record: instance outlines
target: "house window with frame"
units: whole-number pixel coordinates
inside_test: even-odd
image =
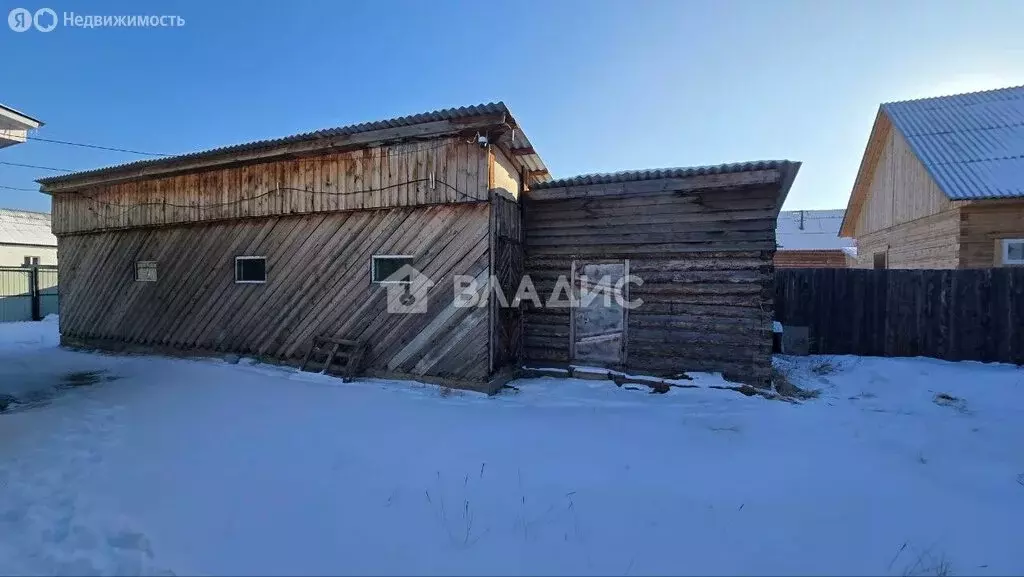
[[[40,257],[36,256],[25,256],[23,262],[23,266],[38,266],[40,263]]]
[[[235,258],[235,283],[242,284],[261,284],[266,282],[267,274],[266,261],[266,257],[260,256],[240,256]]]
[[[373,255],[371,261],[371,278],[373,283],[378,284],[412,284],[411,274],[399,275],[403,267],[411,266],[415,257],[408,255]]]
[[[1024,238],[1016,239],[1002,239],[1002,264],[1014,266],[1024,266]]]
[[[135,282],[157,282],[157,261],[137,261],[135,264]]]
[[[887,252],[879,252],[873,254],[873,269],[884,269],[888,268],[887,256]]]

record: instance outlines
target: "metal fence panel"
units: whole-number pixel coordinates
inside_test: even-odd
[[[38,273],[39,310],[40,318],[43,318],[50,314],[58,314],[59,310],[58,291],[58,273],[57,269],[49,269],[39,268]]]
[[[31,269],[13,268],[0,268],[0,322],[23,321],[32,320]]]

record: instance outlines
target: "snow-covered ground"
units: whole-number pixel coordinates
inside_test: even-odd
[[[334,379],[249,363],[79,353],[57,349],[55,322],[0,325],[0,389],[24,401],[0,414],[0,573],[11,574],[659,574],[1024,574],[1024,370],[1005,365],[853,357],[778,359],[795,382],[823,390],[820,397],[798,405],[712,389],[674,389],[664,396],[617,388],[608,382],[544,379],[519,381],[520,391],[491,398],[408,383],[365,381],[343,384]],[[725,384],[714,376],[701,375],[697,384]],[[68,386],[90,372],[95,384]]]

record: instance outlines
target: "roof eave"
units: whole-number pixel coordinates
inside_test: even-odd
[[[498,127],[505,129],[518,126],[504,103],[497,103],[486,113],[433,120],[398,126],[326,136],[314,133],[269,141],[261,141],[198,153],[77,173],[37,179],[43,193],[69,192],[90,187],[147,178],[264,162],[286,158],[355,150],[371,146],[460,135]],[[534,178],[545,178],[547,170],[539,156],[534,155],[533,163],[540,167]],[[525,135],[521,135],[522,141],[529,145]]]
[[[45,124],[41,121],[4,105],[0,104],[0,116],[23,125],[25,130],[37,129]]]
[[[854,224],[859,217],[862,201],[870,184],[877,161],[877,157],[881,152],[881,147],[884,147],[884,140],[891,128],[891,124],[888,120],[883,105],[878,108],[875,120],[868,138],[854,184],[849,197],[843,221],[840,227],[839,237],[855,238]]]

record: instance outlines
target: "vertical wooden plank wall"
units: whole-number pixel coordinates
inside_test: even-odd
[[[545,300],[561,274],[569,276],[572,260],[586,261],[630,259],[630,272],[644,280],[642,286],[630,286],[631,297],[643,299],[643,305],[629,312],[627,327],[627,367],[648,372],[719,371],[736,380],[762,385],[770,383],[772,335],[773,259],[775,248],[775,222],[779,207],[779,186],[740,189],[678,192],[667,182],[660,192],[657,180],[619,184],[620,196],[591,196],[587,187],[580,186],[572,198],[553,200],[525,199],[525,269]],[[570,361],[569,309],[525,307],[524,357],[532,361]]]
[[[497,192],[492,196],[491,207],[494,214],[492,233],[494,237],[494,274],[499,288],[511,305],[523,275],[523,255],[521,205],[501,192]],[[520,362],[522,358],[522,309],[518,307],[503,307],[494,299],[492,312],[495,316],[493,340],[494,346],[494,367],[499,368]]]
[[[148,226],[348,210],[484,201],[488,198],[488,159],[486,149],[462,139],[440,139],[285,160],[114,184],[75,192],[53,194],[53,232],[57,235]],[[430,177],[431,173],[435,176],[433,189]]]

